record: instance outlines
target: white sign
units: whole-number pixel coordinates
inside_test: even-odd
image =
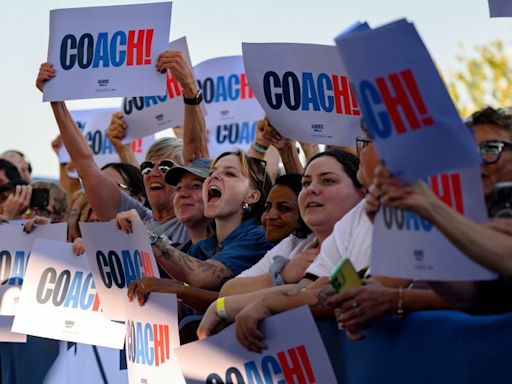
[[[488,280],[496,278],[495,274],[490,272],[471,260],[462,253],[431,224],[414,212],[400,210],[383,206],[375,217],[372,244],[371,268],[373,275],[377,275],[435,281]],[[432,189],[444,202],[467,217],[477,222],[484,222],[487,217],[482,188],[480,172],[478,168],[468,168],[461,171],[447,173],[431,177],[429,181]]]
[[[413,181],[440,173],[477,165],[481,162],[472,135],[461,119],[437,70],[427,50],[413,24],[401,20],[376,29],[349,33],[339,36],[336,41],[343,62],[353,85],[370,134],[374,141],[381,160],[394,175],[405,181]]]
[[[0,225],[0,237],[2,240],[2,244],[0,248],[0,293],[1,297],[0,310],[0,315],[7,316],[15,316],[19,301],[20,287],[22,285],[27,264],[33,244],[36,238],[42,238],[62,241],[66,241],[67,223],[59,223],[57,224],[50,224],[36,227],[34,231],[29,234],[25,233],[22,226],[16,225]]]
[[[243,43],[242,47],[246,71],[251,87],[274,127],[282,136],[308,143],[354,146],[356,137],[361,134],[360,129],[361,113],[345,69],[335,46],[308,44],[276,43]]]
[[[85,248],[96,286],[99,293],[103,310],[106,317],[112,320],[124,321],[124,308],[123,304],[127,296],[127,289],[131,281],[146,276],[159,276],[157,265],[149,242],[147,229],[141,224],[133,224],[133,234],[127,234],[117,228],[113,222],[104,222],[102,223],[80,223],[80,229],[83,236]]]
[[[194,68],[198,83],[203,93],[203,100],[206,110],[206,122],[209,138],[209,152],[213,159],[222,153],[237,148],[247,151],[253,142],[256,131],[256,122],[264,117],[264,112],[255,97],[250,87],[245,71],[242,56],[232,56],[212,59],[197,64]]]
[[[92,274],[88,265],[87,258],[83,255],[79,257],[75,256],[72,251],[72,244],[53,240],[36,239],[31,254],[21,292],[21,302],[16,314],[12,330],[18,332],[40,337],[84,343],[119,349],[123,349],[124,339],[124,325],[108,320],[102,313],[99,300]]]
[[[52,63],[58,74],[44,86],[43,101],[54,101],[75,99],[134,96],[163,94],[165,90],[164,75],[158,72],[155,68],[158,55],[168,48],[172,2],[160,3],[51,10],[50,15],[50,31],[48,55],[48,61]]]
[[[162,95],[154,96],[136,97],[124,98],[122,108],[124,119],[128,127],[126,131],[127,139],[147,136],[155,133],[167,128],[178,126],[183,124],[184,116],[184,106],[181,87],[179,83],[170,71],[167,71],[166,82],[166,92]],[[187,42],[185,37],[184,37],[169,43],[169,49],[175,51],[180,51],[184,52],[188,64],[192,67],[189,54]]]
[[[108,138],[106,132],[114,112],[118,112],[117,108],[105,108],[101,109],[85,110],[70,111],[73,118],[89,144],[96,163],[100,168],[109,163],[120,161],[119,157],[111,142]],[[146,153],[149,148],[155,141],[154,134],[146,137],[133,140],[131,143],[133,152],[135,157],[139,163],[143,161]],[[59,159],[60,163],[66,163],[70,161],[69,155],[63,146],[59,154]]]
[[[151,293],[147,302],[142,308],[135,299],[132,303],[125,299],[126,316],[125,320],[126,336],[126,357],[128,368],[129,383],[134,384],[145,383],[171,383],[176,384],[185,383],[175,354],[174,349],[180,346],[179,336],[177,300],[176,295],[163,293]]]
[[[187,384],[214,383],[234,383],[236,378],[236,383],[263,383],[267,384],[298,383],[310,384],[315,383],[338,383],[330,364],[328,356],[315,323],[308,307],[305,306],[279,314],[265,320],[260,327],[265,336],[265,342],[268,349],[261,353],[250,352],[240,345],[236,338],[234,324],[218,334],[201,341],[187,344],[176,349],[176,353]]]
[[[0,342],[4,342],[27,343],[27,335],[19,333],[13,332],[11,330],[14,319],[14,316],[0,316]]]
[[[489,4],[490,16],[491,18],[500,17],[512,17],[512,2],[509,0],[488,0]]]

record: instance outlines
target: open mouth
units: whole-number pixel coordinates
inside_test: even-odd
[[[218,187],[214,186],[210,186],[208,190],[208,202],[214,202],[220,199],[222,195],[222,193],[220,189]]]
[[[150,184],[150,190],[153,191],[162,190],[164,188],[162,184],[158,183],[154,183]]]
[[[315,202],[309,202],[306,206],[306,208],[312,208],[323,207],[323,204],[322,204]]]

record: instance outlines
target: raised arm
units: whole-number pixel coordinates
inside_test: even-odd
[[[200,158],[209,158],[208,141],[206,131],[206,125],[201,104],[194,105],[184,104],[184,111],[183,136],[183,157],[185,165],[189,164],[194,160]],[[157,68],[161,73],[170,69],[171,76],[175,77],[182,87],[183,97],[187,99],[194,99],[198,92],[198,87],[193,72],[188,63],[183,52],[168,50],[159,55],[157,63]]]
[[[109,220],[115,218],[120,201],[120,191],[116,183],[109,177],[101,172],[94,161],[92,152],[88,144],[68,110],[64,101],[50,102],[63,142],[84,185],[84,189],[93,209],[101,220]],[[56,73],[51,63],[45,63],[41,65],[36,82],[36,87],[42,91],[45,83],[55,77]]]
[[[109,126],[106,131],[108,139],[111,141],[119,157],[120,161],[126,163],[131,164],[138,168],[140,164],[134,156],[132,148],[131,143],[123,144],[122,141],[126,135],[126,131],[127,125],[123,118],[122,112],[115,112],[112,116]]]

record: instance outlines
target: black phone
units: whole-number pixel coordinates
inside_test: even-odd
[[[50,193],[49,188],[33,188],[30,203],[30,207],[35,208],[46,208],[49,204],[49,197]]]

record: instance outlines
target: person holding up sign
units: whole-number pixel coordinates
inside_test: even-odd
[[[64,102],[50,102],[62,136],[63,141],[79,174],[83,181],[85,190],[92,207],[101,220],[109,220],[114,218],[118,212],[135,208],[149,229],[159,234],[166,233],[173,239],[174,243],[183,243],[189,238],[184,227],[175,217],[172,202],[174,190],[171,186],[166,187],[164,180],[164,175],[174,164],[167,155],[169,151],[167,140],[163,139],[154,143],[146,156],[146,161],[141,166],[148,200],[152,208],[150,212],[139,203],[121,192],[117,184],[98,169],[94,161],[91,150],[71,116]],[[196,158],[208,158],[204,118],[200,105],[192,105],[186,104],[185,109],[183,158],[186,165]],[[166,51],[159,56],[156,69],[161,72],[171,69],[183,88],[185,98],[197,93],[197,87],[190,68],[180,53],[173,51]],[[45,63],[41,65],[36,84],[37,88],[42,90],[45,83],[55,77],[56,73],[51,63]]]

